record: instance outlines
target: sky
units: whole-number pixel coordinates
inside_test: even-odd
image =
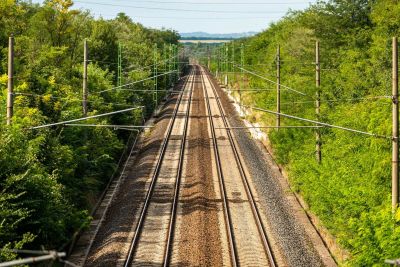
[[[153,28],[164,28],[176,30],[181,33],[201,31],[211,33],[238,33],[252,31],[258,32],[267,28],[270,23],[277,21],[289,10],[301,10],[307,8],[311,4],[316,2],[316,0],[232,0],[124,0],[74,0],[74,8],[77,9],[89,10],[97,17],[101,16],[106,19],[113,19],[117,13],[123,12],[132,18],[134,22],[139,22],[145,26]],[[42,0],[33,0],[34,3],[42,3]]]

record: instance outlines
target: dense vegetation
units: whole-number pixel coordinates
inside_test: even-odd
[[[145,106],[145,109],[89,121],[85,123],[139,125],[154,109],[156,97],[161,98],[164,94],[114,90],[103,93],[98,92],[114,87],[117,81],[118,44],[122,43],[123,84],[153,76],[154,72],[154,59],[159,60],[158,73],[171,70],[173,52],[169,45],[177,45],[179,37],[175,31],[148,29],[134,22],[124,14],[119,14],[114,20],[95,19],[89,12],[72,9],[72,0],[47,0],[43,5],[33,4],[27,1],[1,0],[0,5],[0,120],[0,250],[0,261],[12,259],[18,256],[7,249],[20,248],[31,248],[60,249],[69,241],[76,230],[87,225],[90,219],[89,212],[97,197],[116,169],[119,157],[132,134],[126,131],[115,131],[109,128],[55,127],[36,130],[28,130],[32,126],[82,117],[82,78],[83,40],[87,37],[89,48],[88,84],[89,92],[89,116],[136,106]],[[8,38],[13,33],[15,37],[15,97],[15,113],[12,126],[5,126]],[[176,74],[158,77],[159,90],[171,84],[176,78]],[[150,89],[154,88],[154,78],[125,88]],[[155,54],[154,44],[158,47]]]
[[[315,40],[321,41],[321,121],[383,135],[391,136],[391,99],[386,97],[391,94],[391,40],[393,36],[400,36],[400,2],[388,0],[375,1],[359,0],[353,1],[333,0],[328,2],[320,2],[301,12],[292,12],[257,36],[229,43],[229,61],[233,60],[232,43],[235,48],[235,64],[240,65],[240,44],[245,44],[245,68],[275,81],[276,57],[277,45],[281,45],[282,84],[303,92],[308,96],[304,96],[282,89],[282,112],[310,119],[316,119],[314,103],[316,90],[315,81]],[[323,223],[352,256],[342,264],[353,266],[384,266],[384,259],[400,258],[400,211],[392,216],[390,203],[391,193],[391,141],[332,129],[322,129],[322,163],[318,164],[315,159],[315,135],[313,129],[283,129],[269,131],[269,137],[277,161],[288,170],[294,189],[301,193],[314,213],[319,216]],[[243,103],[275,111],[276,94],[274,90],[255,93],[243,92]],[[247,74],[242,83],[240,70],[236,68],[239,73],[236,77],[230,75],[231,87],[275,89],[275,84]],[[248,119],[268,125],[275,125],[275,115],[255,112]],[[306,123],[284,118],[283,125],[306,125]],[[217,70],[217,61],[213,62],[213,71]],[[218,53],[214,50],[214,60]]]

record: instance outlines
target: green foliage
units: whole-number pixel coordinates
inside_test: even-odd
[[[326,2],[319,2],[304,11],[291,13],[256,36],[234,42],[235,54],[240,54],[239,48],[243,42],[245,49],[245,67],[275,82],[277,45],[281,46],[281,83],[306,94],[306,97],[284,89],[281,93],[281,112],[311,119],[316,119],[314,103],[315,99],[315,41],[319,40],[321,48],[321,121],[386,136],[391,136],[391,102],[389,98],[375,98],[391,94],[391,37],[400,35],[400,3],[396,1],[348,1],[334,0]],[[311,209],[336,238],[340,244],[351,253],[351,258],[340,264],[348,266],[384,266],[384,260],[400,258],[400,236],[399,209],[394,217],[390,206],[391,184],[391,139],[375,138],[335,129],[320,129],[322,136],[322,163],[318,164],[315,159],[315,132],[310,129],[284,129],[269,131],[269,137],[277,161],[286,167],[294,189],[304,197]],[[266,91],[257,93],[244,92],[242,98],[245,104],[272,110],[276,109],[276,91]],[[233,80],[233,75],[229,75],[232,87],[274,89],[274,84],[251,75],[239,75],[242,79]],[[255,112],[250,119],[268,125],[275,125],[275,116]],[[306,125],[306,123],[282,117],[282,125]],[[229,44],[229,58],[233,58],[232,44]],[[214,61],[212,69],[216,70],[217,65]]]
[[[162,50],[163,46],[177,45],[178,35],[174,31],[147,29],[123,14],[112,20],[95,19],[87,12],[71,9],[72,0],[47,0],[43,5],[33,4],[27,1],[0,0],[0,120],[0,194],[0,261],[13,259],[17,257],[10,249],[32,248],[39,249],[43,246],[47,249],[56,249],[66,244],[77,229],[87,226],[90,220],[89,212],[115,170],[119,158],[131,132],[115,131],[108,128],[57,127],[34,130],[27,130],[32,126],[78,118],[82,117],[82,78],[83,40],[87,38],[89,46],[88,86],[89,94],[88,102],[89,116],[137,106],[145,106],[147,114],[140,109],[119,115],[88,120],[84,123],[95,124],[115,124],[140,125],[144,118],[154,110],[153,95],[149,93],[111,90],[100,94],[100,92],[115,87],[117,68],[118,42],[123,45],[123,83],[129,83],[152,76],[155,70],[149,66],[153,64],[153,43],[158,45],[157,56],[159,60],[172,58],[172,53]],[[6,95],[8,38],[12,32],[15,36],[15,89],[13,126],[5,127],[4,120]],[[176,79],[176,74],[158,79],[158,88],[163,89]],[[154,79],[125,88],[130,89],[153,89]],[[158,72],[167,71],[172,60],[158,65]]]

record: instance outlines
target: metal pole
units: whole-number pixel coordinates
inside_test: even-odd
[[[13,115],[13,94],[14,80],[13,82],[14,76],[13,78],[14,72],[14,37],[12,34],[9,38],[9,42],[8,61],[8,82],[7,103],[7,125],[11,125],[11,123]]]
[[[244,70],[243,72],[244,64],[244,45],[242,42],[241,47],[241,69],[242,67],[241,73],[242,83],[238,83],[242,85],[239,88],[239,95],[240,109],[240,113],[242,113],[242,92],[241,90],[243,86],[244,88]]]
[[[175,49],[175,45],[172,45],[172,68],[175,72],[176,68],[176,64],[175,60],[176,62],[175,56],[176,54]],[[177,82],[176,81],[176,75],[174,72],[173,77],[173,83]]]
[[[221,71],[220,78],[220,83],[223,84],[224,80],[224,53],[225,55],[224,49],[225,47],[224,46],[225,44],[221,46],[220,51],[220,73]]]
[[[167,61],[168,57],[167,56],[167,49],[166,44],[165,42],[163,46],[164,62],[164,72],[168,72]],[[167,82],[167,78],[165,75],[164,80],[164,84],[165,90],[168,90]]]
[[[316,115],[318,121],[320,117],[320,50],[319,41],[316,41],[316,48],[315,52],[316,56],[316,103]],[[316,159],[319,164],[321,161],[321,134],[319,129],[317,129],[316,132]]]
[[[171,58],[173,53],[172,52],[172,44],[170,44],[169,47],[169,54],[168,56],[169,60],[168,58],[169,71],[170,73],[168,79],[169,77],[169,87],[173,86],[172,85],[172,64],[171,60],[172,60]]]
[[[88,89],[87,85],[88,77],[87,71],[88,63],[88,50],[87,41],[85,38],[84,43],[84,60],[83,65],[84,63],[83,74],[83,99],[82,103],[83,107],[83,116],[87,116],[88,109],[87,107]]]
[[[153,99],[155,106],[156,109],[157,107],[158,103],[158,96],[157,92],[158,88],[158,68],[157,63],[158,65],[157,58],[157,44],[154,44],[153,57],[154,55],[154,86]]]
[[[281,85],[280,76],[280,45],[278,45],[277,50],[276,60],[277,72],[277,109],[276,107],[277,113],[280,113],[280,92],[281,88],[280,83]],[[280,115],[278,114],[276,118],[276,124],[279,128],[280,124]]]
[[[211,56],[210,51],[210,47],[208,44],[207,48],[208,58],[208,65],[207,63],[208,67],[208,70],[210,70],[211,64]]]
[[[393,55],[392,64],[392,68],[393,73],[392,80],[392,98],[393,102],[392,109],[392,162],[392,210],[395,211],[398,206],[399,200],[399,165],[398,161],[399,143],[399,120],[398,85],[398,42],[397,37],[394,36],[392,46],[393,46],[392,57]]]
[[[217,70],[216,75],[218,80],[219,80],[220,66],[220,48],[217,48]]]
[[[228,87],[228,75],[229,67],[228,58],[229,48],[227,44],[225,46],[225,86]]]
[[[122,47],[121,43],[118,43],[118,67],[117,82],[117,86],[121,86],[122,84]]]
[[[235,49],[234,42],[232,42],[232,59],[231,70],[233,73],[233,83],[234,85],[236,80],[235,78],[236,74],[235,76]]]
[[[176,67],[178,78],[177,76],[178,80],[179,80],[181,76],[180,73],[180,61],[181,61],[179,57],[179,45],[177,45],[176,48]]]

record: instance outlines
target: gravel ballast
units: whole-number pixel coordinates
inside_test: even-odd
[[[286,192],[278,180],[280,175],[269,154],[262,146],[260,142],[253,139],[247,129],[235,129],[234,134],[243,158],[253,180],[257,192],[260,198],[260,208],[264,211],[268,226],[285,261],[287,266],[336,266],[334,260],[326,257],[326,252],[322,255],[316,250],[311,237],[307,234],[311,229],[304,229],[310,225],[304,225],[300,222],[298,217],[294,215],[296,213],[288,202],[288,198],[292,197],[290,192]],[[246,127],[226,94],[220,87],[214,78],[213,83],[217,89],[222,102],[230,123],[231,127]]]

